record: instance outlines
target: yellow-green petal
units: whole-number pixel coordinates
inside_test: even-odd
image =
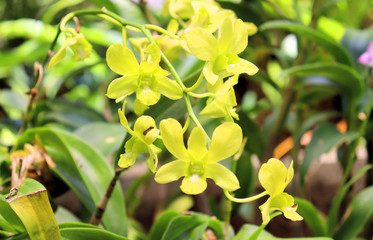
[[[268,191],[268,192],[271,196],[275,196],[283,192],[286,186],[286,180],[288,172],[285,166],[280,160],[274,158],[270,158],[267,163],[263,164],[260,169],[258,175],[259,180],[264,189]]]
[[[136,98],[142,103],[149,106],[149,105],[153,105],[157,103],[159,101],[160,97],[160,93],[153,90],[148,86],[146,85],[142,85],[144,86],[139,87],[136,92]]]
[[[192,156],[195,159],[201,159],[206,155],[207,151],[206,147],[207,141],[206,137],[203,130],[199,127],[195,127],[192,131],[189,137],[188,142],[188,151]]]
[[[139,73],[139,65],[132,51],[125,47],[121,44],[117,43],[115,43],[108,48],[106,56],[107,63],[110,69],[116,73],[122,75],[134,75]]]
[[[161,149],[152,144],[148,147],[149,152],[149,156],[146,162],[146,163],[148,167],[151,171],[151,172],[155,173],[158,162],[158,159],[157,154],[161,152]]]
[[[149,131],[156,130],[156,125],[154,120],[152,117],[144,115],[144,116],[139,117],[136,121],[134,125],[134,131],[139,137],[143,138],[151,132]],[[152,142],[147,143],[150,144],[155,140],[157,136],[155,136]]]
[[[228,65],[227,70],[227,71],[232,73],[234,74],[238,74],[245,73],[249,75],[253,75],[257,73],[259,69],[258,70],[257,66],[250,62],[246,60],[239,58],[239,59],[238,63]]]
[[[121,154],[118,162],[118,166],[122,168],[127,168],[131,166],[135,163],[136,159],[137,156],[131,152],[128,153],[122,154]]]
[[[74,61],[79,61],[89,57],[91,54],[92,50],[92,46],[84,37],[84,36],[80,34],[80,35],[76,40],[75,44],[73,44],[70,46],[74,53]]]
[[[203,69],[203,72],[204,76],[209,84],[213,85],[218,81],[219,77],[219,75],[215,74],[213,70],[214,64],[213,60],[212,62],[207,62]]]
[[[134,104],[134,111],[136,115],[140,115],[144,113],[144,111],[148,109],[149,107],[146,105],[142,103],[137,99],[135,99]]]
[[[155,43],[151,43],[146,49],[145,52],[149,54],[150,54],[151,58],[147,61],[151,64],[158,64],[160,62],[161,58],[161,53],[159,48]]]
[[[225,18],[225,20],[223,22],[219,31],[218,44],[219,54],[223,54],[228,52],[228,50],[232,47],[231,45],[234,39],[238,33],[233,31],[233,26],[232,19],[230,18]]]
[[[47,69],[49,69],[56,65],[57,64],[65,57],[66,53],[66,47],[68,46],[63,46],[51,59],[50,61]]]
[[[232,191],[236,190],[240,187],[239,182],[235,174],[228,169],[222,165],[217,163],[207,164],[205,171],[205,174],[206,178],[210,178],[213,179],[216,184],[223,189],[230,191]]]
[[[182,128],[180,124],[177,120],[169,118],[169,119],[162,120],[160,123],[160,130],[163,142],[169,152],[173,155],[179,159],[186,160],[188,159],[188,153],[186,149],[183,141],[183,137]]]
[[[263,225],[267,225],[269,223],[270,219],[269,210],[270,210],[270,206],[272,198],[271,196],[270,198],[268,198],[266,202],[259,207],[260,211],[261,209],[262,219],[262,223]]]
[[[185,37],[187,45],[189,49],[192,53],[193,55],[202,60],[207,61],[213,59],[216,53],[217,49],[217,41],[213,35],[208,31],[204,29],[200,28],[194,28],[196,29],[191,29],[186,35]]]
[[[288,169],[287,177],[286,180],[285,184],[288,185],[291,181],[293,178],[294,174],[293,161],[291,161],[291,163]]]
[[[226,122],[217,127],[213,133],[210,148],[208,154],[208,161],[215,162],[222,160],[231,156],[237,152],[242,142],[242,131],[239,125],[235,123],[231,122]]]
[[[155,176],[155,181],[162,184],[167,183],[178,180],[181,177],[186,175],[188,167],[189,167],[189,162],[181,160],[175,160],[160,167],[157,172]]]
[[[205,178],[197,174],[193,174],[193,175],[185,177],[182,182],[181,186],[180,187],[183,192],[187,194],[194,195],[202,193],[207,187],[207,183]]]
[[[235,34],[233,40],[230,45],[229,51],[233,53],[238,54],[242,52],[247,46],[248,42],[248,34],[249,36],[248,28],[244,22],[240,19],[236,19],[233,24],[234,24],[233,30]]]
[[[137,83],[138,75],[129,75],[131,76],[126,76],[115,79],[109,84],[107,92],[107,97],[114,99],[125,97],[133,93],[137,88]]]
[[[166,77],[161,77],[156,79],[157,83],[158,91],[163,95],[173,100],[176,100],[181,98],[183,94],[182,90],[178,84],[174,81]]]

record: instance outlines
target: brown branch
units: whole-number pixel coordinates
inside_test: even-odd
[[[117,168],[115,172],[115,174],[107,188],[101,200],[98,204],[95,211],[92,216],[90,222],[90,224],[97,226],[99,225],[102,220],[103,215],[106,209],[108,203],[110,199],[116,184],[122,172],[126,170],[128,168]]]

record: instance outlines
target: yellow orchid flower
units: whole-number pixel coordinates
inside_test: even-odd
[[[263,224],[267,224],[270,220],[270,211],[278,210],[283,212],[285,217],[293,221],[299,221],[303,219],[296,211],[297,210],[297,206],[294,201],[294,198],[288,194],[283,192],[292,179],[294,175],[293,163],[292,161],[288,170],[285,166],[280,160],[274,158],[270,158],[267,163],[263,164],[259,171],[258,176],[260,182],[263,187],[270,196],[264,204],[259,207],[261,211],[263,220]]]
[[[170,153],[174,155],[178,159],[160,167],[155,176],[155,180],[160,183],[167,183],[178,179],[183,176],[184,178],[180,187],[183,192],[187,194],[200,194],[206,189],[207,185],[206,178],[213,179],[218,186],[229,191],[233,191],[239,188],[239,183],[237,178],[233,173],[218,162],[231,156],[239,150],[242,140],[242,130],[238,125],[232,122],[224,123],[215,129],[213,133],[211,143],[209,149],[206,149],[207,140],[203,130],[199,127],[194,128],[191,133],[188,140],[188,149],[184,146],[182,128],[179,122],[174,119],[161,120],[160,129],[163,142]]]

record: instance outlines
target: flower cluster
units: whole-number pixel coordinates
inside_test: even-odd
[[[106,95],[117,102],[124,101],[123,108],[118,110],[120,121],[131,137],[125,144],[125,152],[120,157],[118,165],[124,169],[133,165],[140,154],[148,154],[147,165],[155,175],[155,180],[159,183],[168,183],[183,178],[180,187],[185,194],[201,194],[207,187],[207,178],[211,179],[227,193],[239,189],[239,182],[235,174],[219,162],[232,156],[241,148],[243,137],[242,129],[233,119],[238,119],[234,87],[238,82],[239,74],[253,75],[259,70],[254,64],[239,56],[247,47],[248,37],[256,32],[256,27],[237,18],[233,11],[223,9],[214,0],[167,0],[163,12],[173,17],[166,29],[149,24],[141,26],[128,22],[120,23],[123,27],[123,44],[116,43],[107,48],[106,59],[108,67],[120,76],[109,84]],[[259,170],[259,180],[265,190],[259,197],[269,194],[268,200],[261,207],[264,225],[270,221],[270,211],[281,210],[286,217],[292,220],[302,220],[301,216],[297,214],[293,197],[283,191],[294,176],[292,165],[288,170],[279,159],[271,159]],[[187,107],[188,117],[184,127],[175,119],[170,118],[161,120],[158,131],[156,121],[150,116],[142,115],[135,122],[133,128],[129,126],[125,113],[126,99],[135,92],[134,110],[137,115],[141,115],[144,111],[157,103],[163,96],[172,100],[183,99]],[[182,53],[191,55],[204,63],[198,78],[191,87],[186,87],[170,62]],[[77,61],[88,57],[92,47],[79,33],[67,39],[60,51],[51,59],[50,68],[63,58],[66,47],[72,47]],[[199,98],[208,98],[205,105],[199,114],[213,118],[222,118],[226,120],[213,131],[211,140],[192,108],[190,97]],[[161,146],[157,146],[157,139],[161,139],[166,149],[177,159],[162,165],[157,171],[158,155],[161,151]],[[133,38],[129,40],[134,50],[139,52],[139,60],[131,49],[127,47],[127,30],[135,28],[144,33],[145,38]],[[192,119],[196,126],[189,132],[189,124]],[[190,133],[185,147],[184,135]],[[150,34],[149,29],[158,33]]]

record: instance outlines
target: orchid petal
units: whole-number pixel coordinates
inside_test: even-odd
[[[186,175],[189,164],[189,162],[181,160],[177,160],[166,164],[160,167],[157,172],[155,176],[155,181],[162,184],[170,182],[177,180],[181,177]]]
[[[217,162],[231,156],[237,152],[242,142],[242,131],[239,125],[235,123],[231,122],[226,122],[217,127],[213,133],[210,148],[208,154],[208,162]]]
[[[138,76],[136,75],[129,75],[131,76],[126,76],[118,78],[114,80],[109,84],[107,92],[107,97],[114,99],[125,97],[133,93],[137,88],[137,82]]]
[[[182,182],[181,186],[180,187],[183,192],[187,194],[194,195],[202,193],[207,187],[207,184],[206,179],[197,174],[193,174],[193,175],[185,177]]]
[[[138,74],[139,72],[139,65],[132,51],[122,45],[118,43],[115,43],[108,48],[106,56],[107,63],[110,69],[116,73],[122,75],[131,75]]]
[[[192,53],[194,55],[198,58],[205,61],[213,59],[216,53],[217,47],[217,41],[213,35],[207,30],[200,28],[196,28],[189,31],[188,32],[185,37],[188,47]]]
[[[220,164],[216,163],[212,163],[214,164],[208,164],[206,167],[206,178],[209,178],[213,179],[216,184],[220,187],[226,190],[231,191],[237,190],[240,186],[239,187],[239,182],[235,174]]]
[[[169,152],[179,159],[186,160],[188,159],[188,153],[186,149],[183,141],[183,137],[182,128],[180,124],[177,120],[169,118],[169,119],[162,120],[160,123],[160,129],[163,142]]]
[[[207,141],[206,137],[202,128],[198,127],[197,127],[193,129],[189,137],[188,142],[188,151],[192,156],[195,159],[201,159],[206,155],[207,151],[206,147]]]

